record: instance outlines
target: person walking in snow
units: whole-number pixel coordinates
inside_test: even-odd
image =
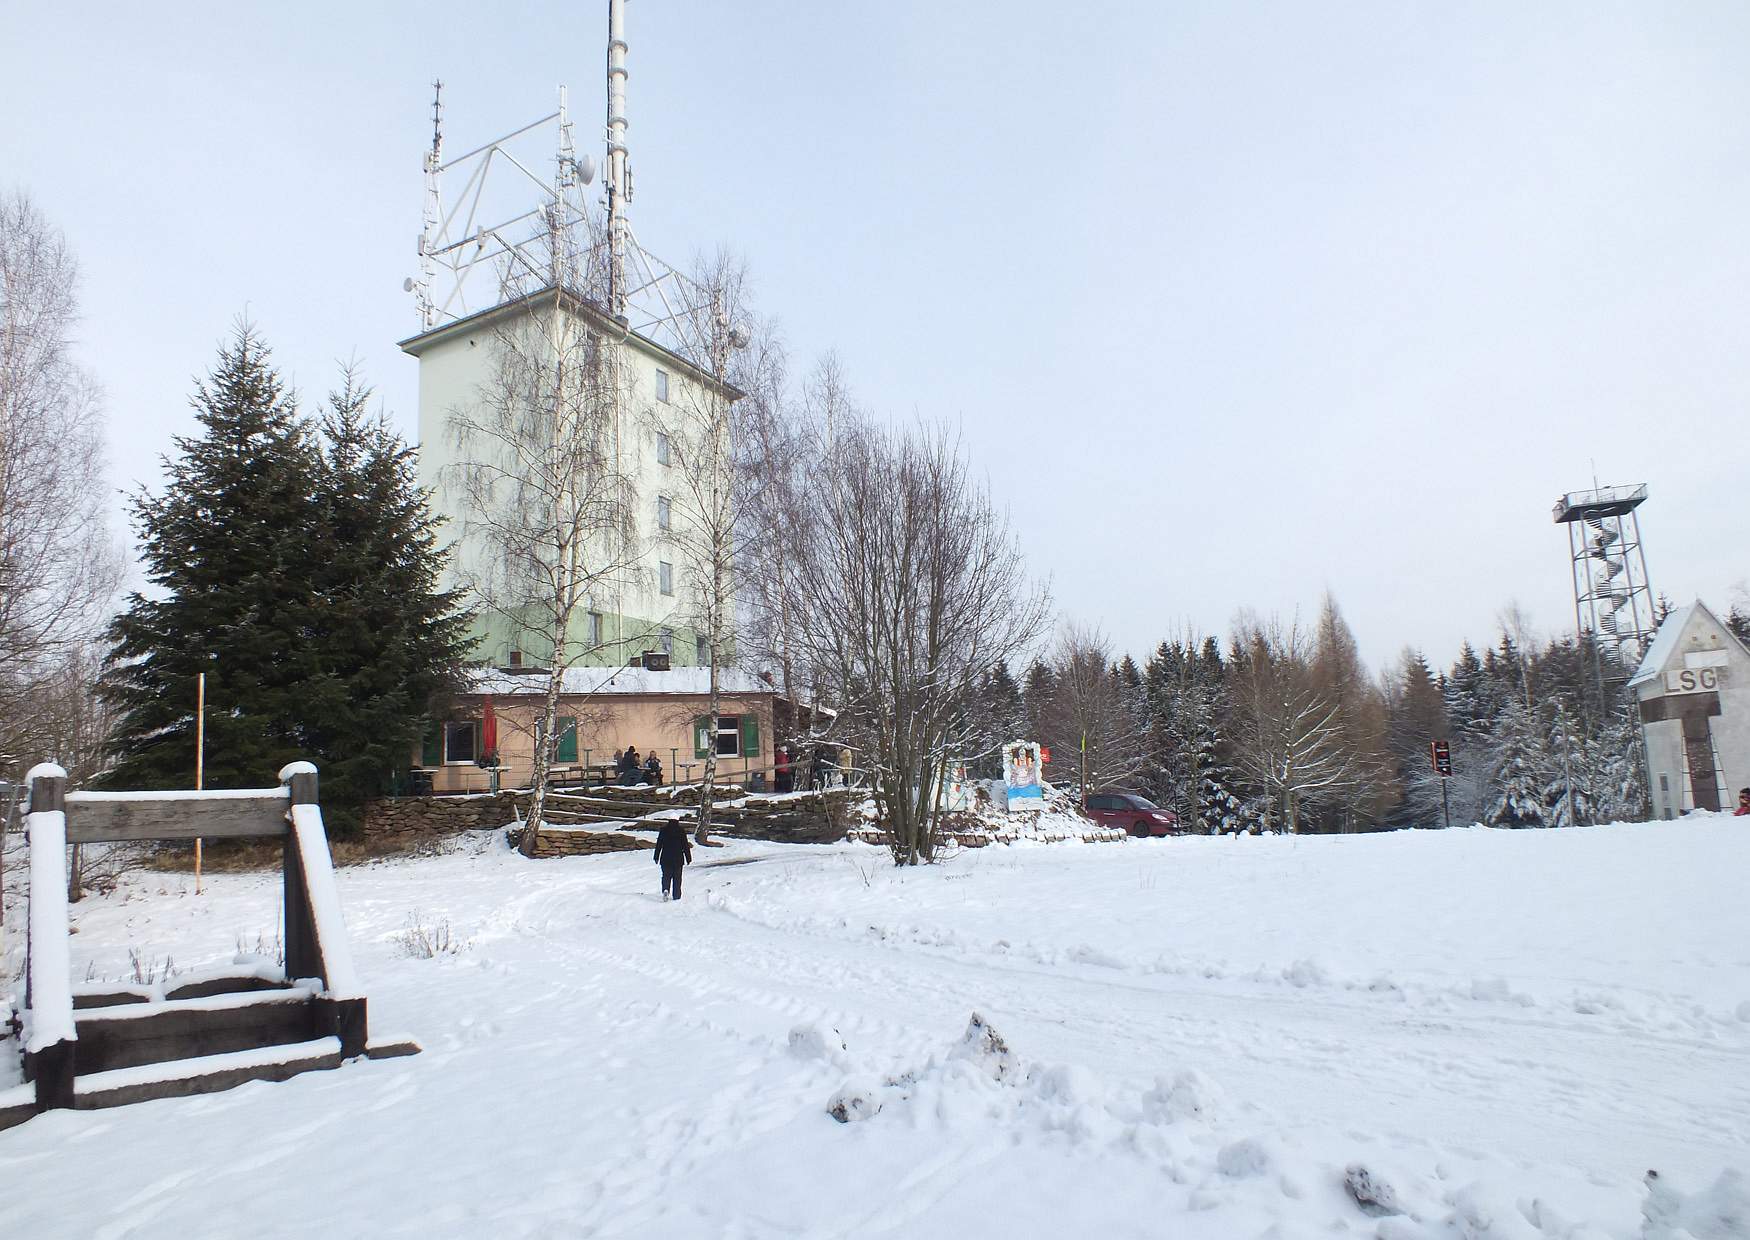
[[[1733,816],[1750,816],[1750,786],[1740,791],[1738,804]]]
[[[681,898],[682,869],[691,860],[691,844],[685,828],[679,820],[670,819],[660,827],[655,848],[655,861],[661,870],[663,898],[677,901]]]

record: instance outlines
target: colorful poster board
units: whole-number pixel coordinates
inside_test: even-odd
[[[1044,808],[1040,747],[1035,743],[1019,741],[1005,745],[1003,752],[1004,782],[1009,812],[1041,812]]]

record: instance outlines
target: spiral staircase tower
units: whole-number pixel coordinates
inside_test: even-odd
[[[1568,525],[1577,629],[1582,636],[1590,636],[1599,693],[1607,698],[1607,686],[1625,683],[1638,665],[1657,627],[1636,509],[1648,498],[1646,484],[1627,486],[1600,487],[1564,495],[1554,507],[1554,522]]]

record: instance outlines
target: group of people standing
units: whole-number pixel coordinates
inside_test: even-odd
[[[635,745],[628,745],[624,751],[617,751],[615,755],[615,765],[618,783],[622,786],[634,786],[642,784],[660,784],[662,780],[662,768],[659,758],[653,750],[641,764]]]
[[[795,747],[787,744],[779,747],[774,758],[774,788],[777,793],[797,791],[798,768],[807,765],[806,788],[817,791],[847,785],[852,769],[852,755],[848,748],[822,743],[813,747],[811,752],[804,747]]]

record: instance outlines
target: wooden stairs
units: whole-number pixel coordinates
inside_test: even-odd
[[[217,1091],[255,1080],[279,1081],[308,1070],[334,1068],[352,1058],[417,1054],[418,1046],[409,1040],[373,1042],[368,1038],[366,1001],[356,982],[334,887],[333,870],[317,804],[315,769],[297,762],[281,772],[281,788],[206,794],[67,793],[60,768],[41,765],[33,771],[28,823],[32,856],[26,1003],[22,1018],[24,1085],[0,1093],[0,1129],[52,1108],[92,1109]],[[71,842],[196,836],[281,835],[285,837],[285,969],[249,967],[148,987],[72,987],[68,975],[65,845]]]

